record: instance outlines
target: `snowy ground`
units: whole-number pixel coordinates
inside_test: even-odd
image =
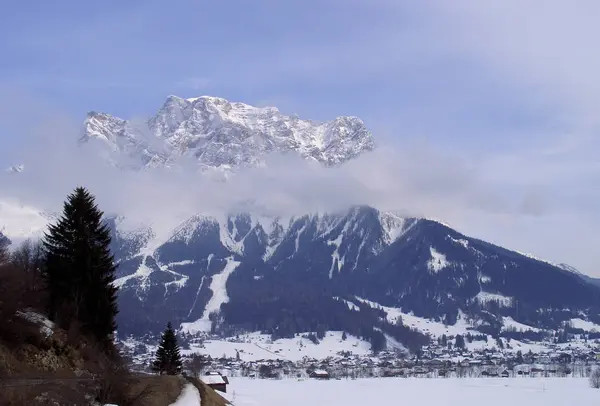
[[[564,378],[548,379],[526,378],[504,379],[414,379],[392,378],[320,381],[312,380],[299,381],[295,380],[257,380],[241,378],[236,378],[231,380],[226,397],[236,406],[298,406],[312,405],[345,406],[417,404],[423,406],[455,405],[468,406],[497,406],[516,405],[539,406],[563,406],[575,404],[597,404],[600,397],[600,390],[590,388],[586,379]]]
[[[290,339],[280,339],[272,341],[270,336],[258,333],[250,333],[224,339],[208,338],[189,341],[189,348],[184,347],[181,351],[183,355],[188,356],[195,354],[209,355],[214,358],[224,357],[234,359],[239,355],[240,360],[246,362],[277,359],[295,362],[301,360],[305,357],[319,359],[338,356],[341,351],[348,352],[360,357],[372,357],[370,343],[348,334],[346,340],[342,339],[343,332],[328,331],[323,339],[317,345],[300,335]],[[583,351],[597,351],[600,347],[592,342],[576,341],[559,344],[553,344],[552,348],[548,347],[548,343],[527,343],[510,340],[510,349],[504,348],[501,352],[505,354],[520,351],[524,354],[530,351],[537,354],[555,354],[561,351],[570,352],[577,348]],[[129,338],[120,342],[131,352],[140,346],[145,347],[144,351],[132,356],[138,364],[147,364],[157,349],[155,344],[144,344],[133,338]],[[469,351],[473,351],[492,348],[498,349],[496,340],[489,338],[488,342],[482,341],[474,341],[466,344]],[[463,360],[465,356],[441,356],[440,359],[450,359],[456,362]],[[401,346],[388,337],[388,349],[392,350]]]
[[[321,359],[336,355],[339,351],[346,351],[363,356],[371,355],[370,344],[353,336],[348,335],[346,340],[342,339],[343,332],[328,332],[317,346],[309,340],[300,336],[290,339],[279,339],[271,342],[270,336],[257,333],[252,333],[240,336],[238,340],[205,340],[202,347],[198,347],[191,343],[191,350],[182,350],[182,354],[187,355],[194,353],[209,354],[214,357],[220,357],[224,355],[230,358],[235,358],[238,353],[242,361],[254,361],[266,359],[277,359],[297,361],[305,357]]]
[[[193,384],[187,384],[183,389],[181,393],[176,402],[169,406],[200,406],[200,397],[199,392]]]
[[[193,334],[200,332],[209,332],[211,329],[211,322],[209,317],[212,312],[219,312],[221,305],[228,302],[229,299],[226,288],[226,284],[229,277],[235,270],[239,266],[241,262],[233,260],[233,256],[226,259],[226,264],[223,270],[219,273],[212,276],[210,287],[212,295],[204,310],[203,315],[199,320],[191,323],[181,323],[181,330],[186,333]]]

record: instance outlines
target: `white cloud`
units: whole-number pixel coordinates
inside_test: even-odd
[[[54,119],[39,123],[37,130],[31,134],[27,149],[21,156],[27,170],[15,176],[5,176],[0,182],[1,197],[19,197],[25,203],[51,211],[58,211],[65,196],[77,185],[84,185],[97,195],[100,206],[107,212],[122,214],[138,221],[149,221],[171,226],[196,213],[218,213],[239,207],[240,202],[253,201],[254,206],[267,209],[271,214],[296,215],[317,211],[332,211],[358,204],[368,204],[384,210],[400,211],[408,216],[424,216],[442,219],[466,231],[473,228],[472,219],[516,219],[533,215],[544,216],[544,194],[527,191],[520,195],[518,191],[509,196],[500,193],[496,184],[485,178],[481,165],[423,143],[407,143],[400,149],[384,145],[374,152],[366,154],[337,168],[327,168],[291,155],[273,155],[267,158],[267,168],[255,168],[242,171],[223,182],[217,178],[203,175],[189,167],[182,171],[161,169],[124,172],[109,166],[99,156],[96,143],[78,146],[76,126],[69,122]],[[494,232],[487,231],[481,237],[494,237]]]

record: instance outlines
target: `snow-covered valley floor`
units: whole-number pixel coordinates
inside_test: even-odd
[[[236,406],[334,406],[397,405],[417,404],[423,406],[455,405],[464,406],[516,406],[520,405],[535,406],[565,406],[577,404],[587,405],[598,404],[600,397],[600,390],[590,388],[587,379],[567,378],[462,379],[416,379],[388,378],[320,381],[312,380],[268,380],[241,378],[233,378],[228,388],[228,392],[225,396]]]

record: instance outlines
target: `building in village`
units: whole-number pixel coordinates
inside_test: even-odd
[[[213,389],[220,392],[227,393],[227,386],[229,382],[228,378],[217,372],[209,372],[208,374],[200,377],[200,380]]]
[[[325,370],[318,369],[313,371],[309,374],[310,378],[317,379],[326,380],[330,379],[330,374]]]

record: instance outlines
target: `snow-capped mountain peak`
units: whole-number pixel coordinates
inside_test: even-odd
[[[202,167],[229,169],[245,165],[257,165],[269,152],[296,153],[305,158],[314,160],[328,166],[337,165],[374,148],[373,136],[358,117],[340,117],[324,123],[301,119],[294,115],[289,116],[282,114],[276,107],[257,107],[216,97],[206,96],[186,99],[170,95],[159,110],[144,123],[134,123],[105,113],[89,112],[85,121],[82,141],[101,140],[114,152],[121,152],[137,161],[140,167],[162,165],[184,157],[196,159]]]

